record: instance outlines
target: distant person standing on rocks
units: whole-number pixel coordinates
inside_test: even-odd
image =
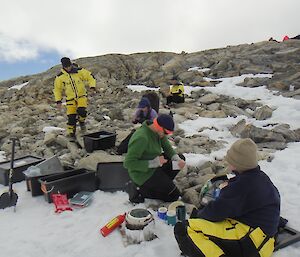
[[[168,106],[172,103],[184,103],[184,85],[180,82],[179,81],[177,76],[173,76],[173,77],[171,80],[170,91],[168,96],[167,97],[167,106],[165,107],[170,107]]]
[[[67,125],[67,135],[73,138],[75,137],[76,127],[77,120],[78,120],[82,132],[86,131],[85,121],[87,114],[86,107],[87,109],[87,92],[85,86],[86,82],[95,92],[96,81],[91,72],[85,69],[72,64],[71,60],[67,57],[63,57],[61,60],[62,68],[60,73],[56,77],[54,83],[54,95],[57,106],[60,110],[62,107],[62,94],[64,90],[66,98],[66,104],[68,120]]]
[[[300,40],[300,35],[298,35],[294,37],[290,37],[286,35],[287,36],[284,36],[282,41],[287,41],[285,40],[293,39]]]
[[[289,36],[286,35],[284,36],[282,41],[285,41],[290,39]]]

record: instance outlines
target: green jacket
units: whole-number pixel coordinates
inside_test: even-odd
[[[124,167],[127,168],[130,177],[134,183],[140,186],[154,174],[155,168],[148,168],[149,164],[148,161],[153,159],[161,155],[163,150],[166,156],[170,159],[176,154],[168,140],[166,136],[161,139],[158,134],[152,131],[147,125],[153,124],[149,121],[145,121],[140,128],[138,128],[131,138],[129,142],[128,149],[124,162]]]

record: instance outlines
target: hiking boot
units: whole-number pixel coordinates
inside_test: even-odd
[[[86,126],[84,122],[80,122],[79,124],[80,126],[81,132],[84,133],[86,132]]]
[[[129,197],[129,201],[133,203],[143,203],[145,199],[144,198],[139,191],[139,188],[131,181],[129,181],[126,185],[125,191],[128,193]]]

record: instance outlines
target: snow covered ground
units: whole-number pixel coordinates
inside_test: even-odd
[[[133,207],[128,201],[127,194],[122,192],[112,193],[106,193],[99,190],[95,192],[92,204],[87,208],[55,214],[53,204],[48,204],[43,197],[31,197],[31,192],[27,192],[25,181],[13,185],[19,196],[16,213],[11,207],[0,211],[0,256],[25,257],[112,257],[152,257],[156,256],[173,257],[180,256],[180,252],[174,239],[172,227],[156,219],[155,227],[158,238],[152,241],[124,247],[120,233],[115,231],[104,239],[99,232],[100,228],[113,217],[132,209]],[[227,147],[209,155],[200,155],[185,153],[188,165],[195,165],[214,158],[222,158],[231,144],[236,140],[230,133],[228,128],[243,118],[257,126],[262,126],[268,123],[289,123],[292,129],[300,128],[300,100],[279,97],[264,87],[252,88],[246,88],[235,86],[247,76],[253,77],[253,75],[244,75],[239,77],[220,79],[221,83],[214,87],[205,88],[214,93],[249,99],[255,99],[276,109],[272,117],[266,121],[257,121],[240,116],[236,118],[229,117],[223,119],[201,118],[184,122],[178,126],[185,130],[187,135],[198,133],[198,128],[216,126],[220,131],[207,129],[201,132],[209,136],[213,139],[221,139],[229,143]],[[287,149],[275,153],[273,162],[260,161],[260,166],[270,177],[281,193],[282,208],[281,213],[283,217],[287,218],[290,226],[300,231],[300,176],[299,170],[300,166],[300,143],[289,143]],[[295,257],[300,256],[300,242],[274,253],[274,257]],[[0,184],[0,193],[7,189]],[[143,207],[150,202],[148,200],[145,204],[141,204],[135,207]],[[4,159],[4,152],[0,153],[0,161]],[[139,90],[148,89],[143,86]],[[270,76],[268,75],[255,75],[259,76]]]

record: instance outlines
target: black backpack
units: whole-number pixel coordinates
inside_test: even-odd
[[[149,92],[143,95],[142,97],[144,97],[148,98],[148,99],[150,103],[152,108],[158,113],[159,113],[159,108],[160,100],[158,94],[156,92],[150,91],[152,92]]]

